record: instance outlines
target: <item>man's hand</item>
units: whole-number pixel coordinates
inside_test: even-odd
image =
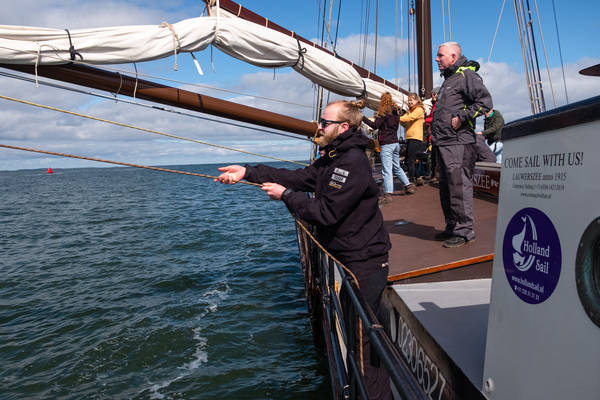
[[[478,131],[477,133],[476,131],[476,134],[481,135],[484,133],[482,131]]]
[[[453,117],[451,121],[451,125],[454,130],[457,130],[461,125],[460,119],[459,118],[455,116],[456,117]]]
[[[262,185],[261,189],[267,193],[271,199],[276,200],[281,200],[282,193],[287,189],[283,186],[276,183],[267,182]]]
[[[246,172],[246,168],[239,165],[228,165],[230,166],[221,167],[217,169],[223,173],[213,180],[217,183],[217,181],[225,184],[234,184],[239,181],[242,180]]]

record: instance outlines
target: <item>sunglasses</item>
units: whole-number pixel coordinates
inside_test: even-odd
[[[339,121],[329,120],[322,118],[320,118],[319,121],[319,126],[321,126],[324,128],[331,124],[340,124],[348,121]]]

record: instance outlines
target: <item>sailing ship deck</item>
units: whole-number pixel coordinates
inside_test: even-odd
[[[390,270],[388,280],[392,282],[409,278],[411,282],[433,280],[449,280],[483,278],[491,278],[497,208],[497,199],[475,194],[474,207],[476,241],[457,248],[446,248],[442,246],[443,242],[434,240],[434,235],[444,229],[445,224],[439,198],[439,190],[437,185],[427,184],[417,188],[415,195],[393,195],[394,201],[383,206],[382,210],[386,227],[393,245],[390,254]],[[453,268],[474,265],[469,268]],[[423,277],[425,271],[430,273]]]
[[[474,385],[480,389],[483,378],[484,359],[490,294],[490,289],[497,211],[497,199],[476,193],[474,199],[474,208],[476,241],[457,248],[444,248],[442,242],[434,240],[434,235],[444,229],[445,224],[439,198],[439,189],[437,185],[427,184],[417,188],[415,195],[395,195],[393,201],[382,208],[384,218],[392,243],[390,255],[390,270],[388,280],[393,284],[392,288],[427,332],[441,347]]]

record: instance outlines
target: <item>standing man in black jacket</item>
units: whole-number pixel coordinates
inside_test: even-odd
[[[460,45],[454,41],[441,44],[436,57],[439,69],[445,80],[437,96],[437,101],[432,123],[432,143],[436,149],[440,165],[440,198],[446,224],[445,230],[435,236],[436,240],[445,240],[444,247],[458,247],[476,239],[473,227],[473,193],[472,178],[477,154],[475,148],[476,139],[474,130],[476,117],[485,115],[492,107],[492,99],[481,78],[476,72],[479,68],[479,64],[462,56]]]
[[[230,185],[243,179],[262,184],[262,188],[271,199],[283,201],[292,215],[316,226],[318,241],[356,276],[361,293],[374,312],[378,312],[382,293],[387,281],[388,271],[388,252],[391,247],[388,234],[383,225],[383,218],[378,206],[378,187],[371,175],[371,168],[365,153],[369,140],[360,130],[362,115],[356,103],[347,101],[336,101],[327,106],[319,123],[319,143],[325,154],[307,168],[295,170],[279,169],[263,165],[252,167],[235,165],[219,168],[222,173],[216,180]],[[369,399],[392,399],[387,370],[371,365],[370,347],[367,333],[364,329],[356,334],[363,345],[356,349],[360,368],[364,371]],[[349,300],[342,290],[342,307],[348,324],[346,332],[354,332],[358,325],[356,318],[348,318],[353,312],[348,306]],[[315,197],[308,197],[305,192],[314,192]]]

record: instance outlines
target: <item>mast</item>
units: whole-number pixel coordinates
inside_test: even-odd
[[[431,97],[431,91],[433,87],[432,60],[431,29],[430,4],[430,0],[416,0],[417,49],[418,59],[418,94],[423,98],[427,98]]]
[[[38,66],[37,75],[95,89],[150,101],[217,116],[306,136],[310,138],[315,135],[317,128],[314,122],[310,122],[263,110],[164,85],[89,66],[73,64],[50,66]],[[28,65],[0,64],[0,67],[36,75],[34,66]]]

